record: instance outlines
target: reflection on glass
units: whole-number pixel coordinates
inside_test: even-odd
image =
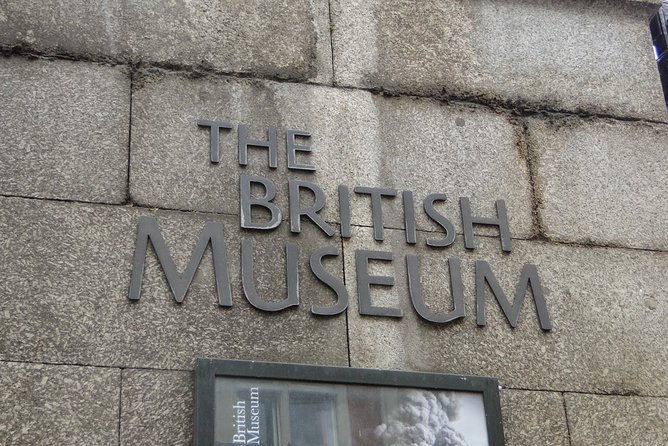
[[[395,387],[311,383],[261,379],[255,380],[218,377],[215,388],[215,446],[252,445],[279,446],[488,446],[483,398],[481,394],[469,392],[451,392]]]
[[[334,446],[338,445],[336,434],[337,421],[336,414],[336,395],[320,392],[295,392],[289,393],[290,430],[291,434],[290,445],[313,445]]]

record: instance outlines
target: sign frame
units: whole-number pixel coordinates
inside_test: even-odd
[[[488,377],[443,374],[439,373],[370,369],[252,361],[213,359],[199,358],[196,364],[195,385],[194,446],[212,446],[214,442],[215,402],[215,382],[217,377],[248,379],[269,379],[309,383],[378,386],[481,393],[483,399],[489,446],[504,446],[504,439],[499,392],[500,387],[497,379]]]

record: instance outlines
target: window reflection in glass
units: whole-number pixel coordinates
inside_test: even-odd
[[[484,446],[488,445],[483,400],[481,394],[469,392],[450,392],[394,387],[328,384],[260,379],[256,380],[218,377],[215,388],[215,446],[249,445],[280,446],[398,446],[418,444],[422,446]]]

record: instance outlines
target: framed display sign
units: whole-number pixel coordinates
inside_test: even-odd
[[[498,381],[492,378],[438,374],[242,361],[200,359],[197,364],[196,381],[195,446],[235,446],[242,445],[289,446],[502,446],[504,442],[501,420]]]

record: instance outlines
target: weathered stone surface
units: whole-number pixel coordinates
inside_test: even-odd
[[[158,78],[149,77],[134,93],[130,186],[132,199],[147,206],[239,214],[239,175],[258,175],[271,179],[278,188],[277,204],[288,219],[288,179],[313,181],[324,190],[327,201],[323,214],[328,221],[339,222],[338,184],[349,186],[353,224],[372,225],[370,197],[352,192],[355,186],[394,188],[400,196],[383,200],[384,221],[388,227],[404,228],[401,190],[414,191],[417,227],[427,230],[437,229],[422,210],[422,200],[430,193],[446,193],[449,199],[436,207],[461,230],[458,197],[470,196],[475,216],[495,216],[494,201],[505,198],[512,235],[523,237],[532,236],[531,197],[526,163],[515,127],[504,117],[482,109],[446,106],[430,100],[406,98],[384,98],[364,92],[294,84],[223,79],[186,79],[178,76],[166,75]],[[268,127],[278,128],[278,168],[268,169],[266,149],[249,149],[249,166],[238,166],[238,124],[249,124],[252,139],[266,140]],[[299,162],[316,165],[315,173],[287,169],[285,134],[287,128],[311,132],[312,153],[298,155]],[[196,126],[197,119],[226,121],[233,126],[233,130],[221,131],[221,163],[210,163],[210,130]]]
[[[126,28],[120,19],[123,13],[122,2],[107,2],[103,0],[84,1],[80,0],[68,0],[52,4],[46,4],[38,0],[6,0],[0,6],[0,45],[7,47],[20,47],[50,53],[61,53],[84,56],[106,56],[110,58],[123,50],[120,40]]]
[[[116,444],[118,440],[118,421],[120,382],[120,370],[86,367],[0,362],[0,443],[7,446],[38,445]]]
[[[594,444],[615,446],[648,445],[663,445],[668,444],[668,402],[665,398],[647,398],[620,396],[607,396],[580,394],[566,394],[565,398],[570,430],[572,446],[585,446]]]
[[[516,130],[506,118],[482,109],[463,109],[445,106],[433,101],[408,98],[386,98],[374,96],[379,119],[377,148],[359,147],[360,151],[373,149],[371,163],[374,168],[373,175],[358,171],[352,179],[357,185],[390,187],[398,190],[399,196],[404,189],[415,193],[415,213],[418,220],[418,228],[433,231],[438,228],[426,215],[421,201],[430,193],[445,193],[449,200],[436,206],[461,232],[459,197],[469,197],[472,205],[472,215],[480,217],[496,217],[494,202],[502,198],[506,203],[511,232],[514,236],[527,237],[532,235],[531,196],[525,155]],[[384,218],[390,227],[404,228],[402,201],[400,196],[383,205]],[[358,224],[370,225],[370,199],[365,196],[356,200],[357,205],[353,209],[353,221]],[[477,226],[476,231],[485,232],[484,228]]]
[[[424,247],[424,238],[434,234],[419,233],[417,248],[406,247],[403,231],[387,231],[386,241],[382,244],[373,241],[370,229],[360,229],[344,244],[346,281],[351,296],[356,296],[355,250],[364,249],[394,252],[394,262],[371,261],[371,274],[390,275],[396,279],[393,288],[375,286],[371,288],[371,304],[401,308],[404,313],[403,319],[358,315],[356,299],[352,299],[349,315],[351,366],[420,370],[494,376],[509,387],[528,389],[591,391],[610,393],[634,392],[639,394],[664,396],[668,394],[668,348],[663,340],[668,336],[665,272],[668,268],[668,254],[621,249],[580,247],[514,240],[511,254],[501,254],[499,238],[477,237],[478,249],[465,253],[460,236],[453,247],[443,250]],[[523,264],[536,264],[553,328],[549,333],[541,330],[530,292],[524,303],[517,328],[512,329],[487,288],[486,293],[487,326],[477,328],[475,313],[474,260],[486,260],[507,296],[512,301]],[[418,253],[420,277],[427,305],[436,313],[446,313],[452,306],[447,259],[455,255],[462,259],[462,273],[467,316],[464,320],[440,325],[423,321],[411,307],[404,255],[413,252]]]
[[[123,371],[123,380],[120,445],[156,445],[160,444],[179,445],[188,445],[192,444],[193,432],[194,390],[192,373],[186,372],[135,370],[129,369]]]
[[[632,3],[637,3],[650,5],[650,7],[654,7],[659,6],[662,4],[662,0],[621,0],[624,1],[628,1]]]
[[[333,36],[335,79],[338,84],[420,94],[443,94],[479,98],[532,107],[601,113],[664,120],[667,115],[647,27],[650,6],[637,3],[599,0],[591,2],[557,2],[546,0],[483,1],[475,0],[406,2],[334,0],[332,6],[334,27]]]
[[[0,194],[113,203],[123,202],[127,194],[128,137],[130,106],[130,79],[121,69],[93,64],[64,61],[30,60],[14,57],[2,57],[0,61],[0,120],[2,124],[2,142],[0,146]]]
[[[654,126],[637,123],[571,120],[557,121],[531,120],[529,126],[529,142],[535,161],[535,188],[540,205],[539,212],[546,235],[554,240],[668,250],[668,236],[665,229],[665,218],[668,213],[668,185],[665,180],[668,169],[668,152],[665,145],[668,140],[668,127],[660,125]]]
[[[317,246],[341,247],[338,238],[327,240],[309,227],[298,237],[289,236],[286,230],[258,234],[238,231],[238,218],[168,212],[150,213],[156,217],[179,270],[183,271],[205,222],[215,221],[224,223],[233,300],[233,308],[218,308],[211,254],[207,250],[183,304],[176,304],[154,255],[149,248],[141,299],[137,302],[129,301],[128,296],[138,217],[148,212],[130,208],[46,202],[40,200],[0,199],[0,209],[3,261],[0,265],[0,295],[3,305],[0,315],[0,359],[80,363],[84,364],[187,369],[192,367],[197,356],[301,362],[341,365],[347,363],[346,326],[345,316],[317,318],[309,313],[311,304],[330,306],[335,302],[334,292],[319,283],[309,270],[308,257]],[[254,265],[258,292],[268,300],[285,296],[285,242],[298,244],[301,252],[299,259],[301,307],[268,314],[251,307],[242,296],[240,274],[240,241],[243,237],[254,239]],[[325,267],[335,276],[342,277],[341,257],[325,260]]]
[[[526,445],[539,446],[543,445],[548,446],[569,446],[567,422],[562,396],[558,393],[515,390],[501,390],[502,416],[506,446],[522,446]]]
[[[174,66],[196,66],[197,68],[330,83],[332,70],[328,2],[321,0],[292,0],[289,6],[281,2],[250,1],[238,2],[209,2],[205,0],[166,2],[156,0],[139,2],[127,0],[117,2],[70,0],[49,6],[35,0],[25,1],[7,0],[0,7],[0,46],[18,46],[41,52],[126,61],[156,63]]]

